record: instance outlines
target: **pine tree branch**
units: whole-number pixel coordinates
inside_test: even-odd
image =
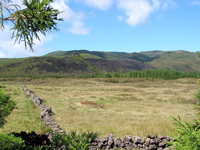
[[[1,0],[0,0],[0,4],[1,2],[6,8],[7,6],[7,9],[11,10],[15,13],[18,11],[16,11],[8,5]],[[8,17],[3,20],[12,20],[12,21],[17,19],[12,17]],[[19,13],[22,17],[23,19],[27,19],[26,18],[23,14]],[[18,4],[17,6],[19,7]]]
[[[1,3],[7,7],[9,9],[15,12],[15,10],[13,9],[8,5],[1,0],[0,0],[0,4]]]

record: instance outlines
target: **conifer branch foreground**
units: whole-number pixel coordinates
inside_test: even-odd
[[[12,4],[12,0],[4,0],[4,2],[0,0],[0,27],[3,31],[4,29],[4,23],[7,23],[8,21],[12,22],[14,26],[10,29],[13,30],[12,37],[10,38],[15,38],[15,44],[16,42],[21,43],[19,42],[23,41],[26,49],[28,47],[33,51],[34,40],[36,39],[40,40],[38,33],[40,33],[46,36],[46,33],[52,32],[53,30],[58,31],[57,25],[57,21],[62,21],[63,19],[62,18],[58,18],[58,15],[63,12],[53,8],[50,4],[52,3],[52,0],[22,0],[22,3],[25,7],[25,9],[20,10],[20,6],[16,4]],[[10,15],[6,17],[4,17],[4,13],[5,9]]]

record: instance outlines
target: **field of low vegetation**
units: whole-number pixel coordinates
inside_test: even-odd
[[[78,132],[89,131],[97,132],[101,136],[112,134],[121,137],[125,135],[136,135],[144,137],[148,134],[161,135],[169,135],[169,131],[174,132],[174,127],[170,116],[176,116],[180,115],[183,120],[191,122],[196,116],[195,101],[194,96],[198,89],[198,83],[197,79],[158,80],[132,79],[108,79],[104,78],[100,79],[67,79],[19,79],[11,81],[4,79],[1,80],[1,84],[5,86],[5,92],[11,94],[12,99],[16,101],[16,108],[7,119],[8,121],[1,130],[5,132],[35,131],[39,133],[45,132],[49,128],[44,128],[39,118],[40,114],[40,110],[33,105],[25,95],[20,84],[21,82],[25,83],[30,90],[34,91],[37,96],[43,99],[45,104],[51,107],[55,113],[54,118],[65,131],[73,130],[77,130]]]

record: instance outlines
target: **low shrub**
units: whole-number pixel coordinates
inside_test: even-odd
[[[59,133],[53,136],[52,139],[52,148],[56,149],[60,149],[75,150],[88,150],[89,148],[90,143],[94,141],[94,140],[97,136],[97,134],[92,132],[85,132],[81,134],[78,135],[76,132],[77,131],[71,131],[67,134],[61,134]]]
[[[200,115],[199,117],[196,121],[195,119],[195,124],[188,123],[186,122],[182,122],[180,118],[180,116],[178,119],[173,117],[171,118],[174,120],[174,124],[178,127],[176,129],[178,133],[178,136],[173,136],[173,140],[174,139],[170,144],[172,144],[175,148],[177,150],[199,150],[200,148]]]
[[[119,83],[119,81],[114,79],[107,79],[109,80],[105,80],[105,82],[115,83]]]
[[[20,150],[24,148],[23,142],[24,142],[21,138],[15,137],[13,136],[15,135],[9,135],[2,133],[0,135],[0,150],[18,150],[18,149]]]

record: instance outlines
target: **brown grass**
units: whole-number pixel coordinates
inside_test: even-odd
[[[197,92],[198,86],[196,79],[182,79],[166,81],[164,80],[158,80],[152,81],[140,79],[114,79],[120,81],[116,83],[104,82],[108,79],[36,79],[29,81],[24,81],[29,89],[35,92],[35,94],[45,100],[46,104],[51,107],[55,113],[54,118],[65,131],[71,130],[86,131],[90,130],[98,133],[103,136],[113,133],[117,136],[122,137],[125,135],[137,135],[143,137],[148,134],[165,135],[169,135],[169,131],[174,133],[174,126],[169,116],[176,116],[180,115],[183,120],[188,121],[192,121],[196,116],[194,94]],[[9,82],[5,82],[4,84],[9,84]]]

